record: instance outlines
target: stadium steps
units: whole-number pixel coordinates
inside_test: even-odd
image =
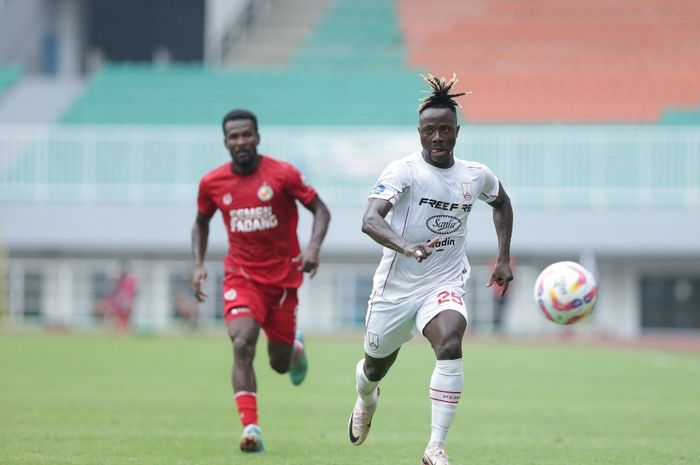
[[[35,124],[52,123],[60,119],[66,111],[80,95],[84,87],[84,82],[79,79],[59,79],[34,76],[27,76],[17,81],[15,85],[9,88],[0,102],[0,123],[30,123]]]
[[[293,56],[292,64],[297,68],[316,72],[361,73],[405,72],[410,70],[404,45],[399,29],[394,2],[386,0],[338,0],[329,7],[326,15],[315,30],[298,49]],[[411,75],[414,79],[417,73],[411,71]]]
[[[262,14],[253,24],[248,35],[232,48],[228,55],[223,61],[225,65],[242,68],[265,67],[281,67],[287,65],[293,53],[313,30],[326,11],[329,5],[334,0],[286,0],[273,2],[269,11]]]

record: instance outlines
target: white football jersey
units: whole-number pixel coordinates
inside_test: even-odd
[[[420,264],[415,258],[405,256],[385,247],[373,281],[374,292],[391,301],[399,301],[434,289],[438,286],[451,285],[464,287],[471,271],[466,254],[467,219],[476,198],[491,203],[499,194],[499,180],[487,166],[479,163],[457,159],[452,167],[444,169],[430,165],[423,158],[420,151],[403,158],[392,162],[384,169],[368,197],[389,200],[393,206],[386,218],[393,230],[412,244],[427,242],[436,237],[440,237],[440,241],[433,246],[431,255]]]

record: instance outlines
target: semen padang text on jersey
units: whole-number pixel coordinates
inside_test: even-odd
[[[262,206],[258,207],[233,209],[229,211],[230,225],[231,232],[254,232],[274,228],[278,226],[278,220],[271,206]]]

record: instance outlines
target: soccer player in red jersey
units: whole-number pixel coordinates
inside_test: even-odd
[[[233,160],[209,172],[201,179],[198,196],[198,212],[192,230],[192,248],[195,264],[192,281],[196,297],[202,303],[207,297],[202,288],[208,273],[204,265],[209,233],[209,223],[216,210],[220,210],[228,233],[229,250],[224,262],[225,271],[223,289],[225,320],[233,347],[232,383],[238,410],[244,430],[239,446],[243,452],[261,452],[263,448],[262,436],[258,423],[255,374],[253,367],[256,345],[261,327],[267,335],[270,366],[280,374],[289,373],[293,385],[301,384],[306,374],[307,362],[301,335],[296,329],[297,289],[302,283],[304,271],[313,277],[319,264],[319,251],[330,221],[329,210],[313,188],[306,183],[298,170],[290,164],[256,152],[260,140],[256,116],[248,110],[233,110],[223,118],[224,144]],[[307,248],[301,252],[296,232],[298,219],[297,200],[313,214],[312,234]]]

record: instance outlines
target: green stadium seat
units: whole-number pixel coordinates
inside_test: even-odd
[[[339,0],[332,6],[317,28],[295,54],[289,67],[283,70],[208,69],[197,65],[178,64],[163,68],[131,63],[106,65],[92,80],[86,91],[62,119],[63,123],[94,124],[216,124],[227,110],[236,107],[249,108],[257,113],[262,123],[271,125],[415,125],[415,110],[423,85],[418,75],[420,71],[406,66],[406,53],[399,33],[393,0]]]
[[[15,83],[22,74],[20,66],[0,66],[0,95],[2,95],[11,85]]]

